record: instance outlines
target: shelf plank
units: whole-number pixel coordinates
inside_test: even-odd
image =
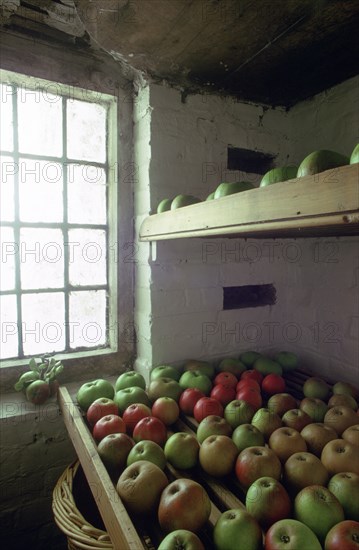
[[[140,241],[153,241],[193,237],[224,236],[234,235],[243,236],[276,236],[283,235],[294,236],[350,234],[359,234],[359,163],[330,170],[311,176],[303,177],[265,187],[247,191],[210,201],[206,201],[175,210],[149,216],[143,222],[140,229]]]

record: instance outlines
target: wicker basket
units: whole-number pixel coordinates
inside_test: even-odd
[[[74,550],[81,549],[85,550],[104,549],[114,549],[109,536],[104,530],[92,526],[84,517],[77,507],[73,493],[73,482],[80,465],[79,461],[69,465],[59,479],[53,491],[53,496],[52,507],[55,521],[58,526],[67,537],[68,545],[68,550]]]

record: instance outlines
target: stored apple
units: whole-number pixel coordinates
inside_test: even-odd
[[[199,422],[200,422],[205,418],[210,415],[223,416],[224,410],[223,412],[223,407],[219,401],[213,398],[208,397],[204,397],[199,399],[195,405],[193,411],[194,418]]]
[[[224,412],[224,417],[229,424],[234,429],[239,425],[251,422],[255,412],[255,409],[248,403],[244,401],[240,400],[233,400],[225,407]]]
[[[255,362],[262,355],[258,352],[249,350],[240,354],[240,358],[241,362],[245,364],[245,365],[249,370],[253,366]]]
[[[359,424],[357,424],[347,428],[342,434],[342,438],[347,441],[357,446],[359,446]]]
[[[284,484],[291,494],[296,494],[305,487],[312,485],[317,485],[326,486],[329,478],[329,474],[319,458],[312,453],[304,452],[297,452],[292,454],[285,463],[283,469],[283,476]]]
[[[283,370],[281,365],[275,361],[267,357],[261,356],[254,362],[253,368],[261,373],[264,377],[269,374],[276,374],[282,376]]]
[[[245,509],[239,508],[227,510],[221,514],[214,527],[213,532],[213,538],[216,550],[262,550],[262,531],[258,523]]]
[[[187,360],[184,366],[184,371],[196,371],[200,373],[201,374],[203,374],[212,380],[214,377],[215,373],[215,369],[213,365],[206,361],[196,360]]]
[[[133,431],[133,438],[136,443],[143,440],[149,440],[153,441],[162,447],[164,446],[167,439],[167,429],[163,422],[157,418],[150,416],[144,418],[137,423]]]
[[[194,533],[188,530],[183,529],[179,529],[171,532],[164,538],[158,547],[158,550],[205,550],[205,548],[198,536]]]
[[[206,473],[215,477],[222,477],[230,474],[234,468],[235,461],[238,455],[238,450],[232,439],[230,437],[223,435],[213,435],[206,438],[200,446],[199,455],[199,461],[202,468]]]
[[[243,450],[248,447],[255,446],[265,446],[265,440],[263,435],[256,427],[251,424],[247,423],[248,424],[242,424],[236,427],[232,435],[232,439],[240,453]]]
[[[221,435],[232,436],[232,429],[228,422],[222,417],[215,415],[209,415],[202,420],[199,424],[197,428],[196,436],[199,443],[201,443],[208,437],[212,435]]]
[[[303,393],[305,397],[309,397],[316,398],[326,401],[329,397],[330,393],[330,388],[328,384],[322,379],[318,377],[309,377],[305,382],[303,386]]]
[[[111,415],[107,415],[99,419],[94,426],[92,432],[93,436],[97,441],[101,441],[105,436],[116,433],[126,433],[126,427],[125,423],[121,417],[112,413]]]
[[[267,407],[271,412],[275,413],[279,416],[282,417],[284,413],[289,410],[297,408],[297,402],[295,398],[291,394],[287,393],[279,393],[268,398]]]
[[[39,405],[44,403],[50,396],[50,387],[49,383],[43,380],[35,380],[27,386],[25,391],[27,400],[32,403]]]
[[[194,468],[197,465],[200,446],[195,435],[183,432],[176,432],[167,439],[164,449],[164,451],[167,461],[174,467],[183,470]]]
[[[134,441],[126,433],[112,433],[103,438],[100,442],[97,449],[100,456],[104,464],[110,475],[119,475],[126,465],[128,456],[134,445]]]
[[[240,453],[236,461],[235,467],[235,471],[237,478],[243,487],[247,488],[255,481],[261,477],[269,476],[279,480],[281,475],[281,463],[273,450],[263,446],[253,446],[245,449]]]
[[[182,412],[186,415],[193,416],[193,410],[195,405],[200,398],[205,397],[205,394],[196,388],[189,388],[184,390],[181,395],[179,401],[179,406]]]
[[[156,465],[163,470],[164,470],[167,461],[165,456],[164,451],[158,444],[153,441],[148,440],[144,440],[135,444],[131,450],[127,458],[127,466],[129,466],[135,462],[142,460],[151,462]]]
[[[336,406],[329,409],[326,414],[324,418],[324,423],[333,428],[337,432],[339,436],[349,427],[358,424],[358,417],[354,411],[350,407],[342,405],[344,406]]]
[[[123,414],[126,408],[132,404],[139,403],[145,404],[147,407],[151,407],[151,403],[145,390],[139,387],[132,387],[120,390],[114,395],[114,400],[117,405],[119,409],[120,414]]]
[[[345,520],[333,526],[328,533],[325,540],[324,547],[325,550],[359,550],[359,522],[351,520]]]
[[[259,386],[260,385],[264,377],[263,376],[258,370],[252,369],[248,369],[250,370],[244,371],[241,375],[240,380],[243,380],[252,379],[258,382]]]
[[[151,409],[146,405],[142,403],[134,403],[128,406],[124,411],[122,415],[122,419],[123,419],[126,425],[126,430],[129,435],[132,435],[134,428],[139,421],[146,417],[151,416]]]
[[[256,427],[262,432],[264,436],[266,441],[268,441],[271,434],[277,429],[283,425],[281,418],[277,414],[272,412],[267,408],[260,408],[254,415],[252,419],[251,423]]]
[[[341,406],[343,405],[349,407],[355,411],[358,409],[358,405],[355,399],[351,395],[347,394],[335,394],[330,397],[330,398],[328,402],[328,407],[331,408],[337,406]]]
[[[173,399],[178,402],[180,397],[183,390],[177,381],[171,378],[162,377],[151,381],[148,390],[148,396],[151,402],[153,402],[160,397],[169,397]]]
[[[236,388],[238,381],[237,377],[233,374],[229,372],[223,371],[216,375],[214,382],[215,385],[220,384],[231,387]]]
[[[297,430],[287,427],[281,427],[272,432],[268,442],[269,447],[276,453],[282,464],[284,464],[292,454],[299,452],[307,452],[307,446],[304,439]]]
[[[83,384],[79,389],[76,397],[78,403],[82,410],[86,412],[91,404],[98,398],[105,397],[110,399],[114,399],[114,389],[112,385],[109,381],[102,379],[97,379],[90,382]]]
[[[220,361],[220,362],[217,367],[217,372],[229,372],[231,373],[239,379],[242,373],[246,370],[246,366],[238,359],[234,358],[225,358]]]
[[[296,429],[299,433],[308,424],[312,423],[311,417],[301,409],[292,409],[285,412],[282,417],[282,421],[285,426],[290,427]]]
[[[278,353],[277,353],[274,358],[276,362],[278,362],[282,367],[284,372],[289,372],[294,370],[298,368],[299,362],[298,358],[294,353],[286,351],[282,351]]]
[[[167,533],[178,529],[184,529],[196,532],[202,528],[209,518],[211,511],[211,502],[207,493],[203,487],[198,483],[190,479],[181,478],[172,482],[163,490],[158,509],[158,517],[161,528]]]
[[[223,407],[224,407],[235,398],[236,394],[236,390],[232,387],[217,383],[212,389],[210,395],[210,397],[215,399],[221,403]]]
[[[332,390],[333,394],[343,394],[350,395],[356,399],[357,399],[358,395],[358,389],[356,388],[351,384],[346,382],[340,381],[333,385]]]
[[[145,390],[146,384],[144,377],[140,373],[133,371],[128,371],[121,374],[117,379],[115,385],[115,392],[126,388],[135,387],[139,387]]]
[[[286,386],[285,381],[283,377],[277,374],[269,374],[264,377],[261,386],[262,391],[268,396],[272,396],[279,393],[284,393]]]
[[[265,536],[265,550],[322,550],[322,547],[317,537],[310,528],[300,521],[292,519],[284,519],[277,522],[270,527]]]
[[[202,374],[198,371],[194,370],[189,370],[184,372],[179,380],[179,384],[182,389],[182,391],[188,388],[196,388],[203,392],[207,396],[209,395],[212,388],[212,383],[210,378],[204,374]]]
[[[244,388],[243,387],[237,392],[236,396],[236,400],[240,400],[244,401],[248,403],[256,410],[258,410],[262,405],[262,397],[260,392],[256,389],[250,387]]]
[[[118,407],[115,402],[111,399],[107,398],[99,398],[94,401],[89,407],[86,414],[86,418],[91,428],[94,426],[98,420],[104,416],[111,414],[118,415],[119,411]]]
[[[322,400],[317,398],[305,397],[300,401],[299,408],[304,411],[308,415],[309,415],[312,420],[312,422],[319,423],[323,422],[326,413],[328,409],[328,405]]]
[[[256,390],[259,394],[261,390],[260,385],[256,379],[252,378],[244,378],[240,380],[239,380],[236,386],[236,392],[238,392],[242,390],[243,389],[251,388]]]
[[[151,370],[150,377],[150,381],[157,380],[155,379],[162,378],[170,378],[178,382],[181,375],[181,370],[170,365],[162,365],[156,367]]]
[[[358,447],[343,439],[336,439],[327,443],[323,449],[321,455],[321,460],[330,475],[342,472],[353,472],[359,475]]]
[[[159,419],[167,426],[171,425],[178,420],[180,411],[179,407],[176,401],[169,397],[160,397],[153,403],[152,408],[152,416],[153,416]]]
[[[271,525],[280,520],[290,516],[291,508],[291,500],[286,490],[278,480],[267,476],[258,479],[249,487],[246,495],[245,502],[246,508],[250,515],[256,519],[264,530],[267,530]]]
[[[300,433],[306,442],[308,451],[320,457],[323,449],[328,442],[338,438],[338,435],[333,428],[323,423],[311,423],[304,427]]]
[[[122,501],[127,509],[130,513],[145,515],[152,513],[156,510],[160,500],[161,494],[168,485],[168,479],[162,470],[150,461],[137,461],[126,468],[122,473],[117,482],[116,489]]]
[[[357,521],[359,521],[359,475],[352,472],[342,472],[334,475],[329,481],[327,487],[337,498],[343,507],[345,518]]]

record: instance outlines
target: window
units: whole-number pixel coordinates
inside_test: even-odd
[[[62,354],[116,351],[116,277],[115,247],[116,239],[116,125],[117,113],[115,97],[2,71],[0,89],[1,130],[0,153],[1,249],[0,270],[1,360],[19,359],[51,353]]]

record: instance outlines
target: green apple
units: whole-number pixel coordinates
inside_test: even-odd
[[[156,401],[159,397],[169,397],[178,402],[181,394],[183,390],[179,383],[172,378],[163,377],[152,380],[148,388],[148,396],[152,403]]]
[[[201,541],[196,534],[188,530],[182,529],[178,529],[168,534],[162,541],[158,547],[158,550],[205,550],[205,548]]]
[[[254,185],[249,182],[242,181],[236,182],[231,183],[223,182],[219,184],[214,193],[214,199],[220,198],[226,196],[245,191],[249,190],[254,189]]]
[[[174,210],[180,208],[197,203],[201,202],[202,201],[198,198],[191,195],[180,194],[175,197],[172,201],[171,206],[171,210]]]
[[[170,436],[166,442],[164,449],[164,451],[167,461],[174,467],[183,470],[194,468],[197,464],[199,455],[200,445],[195,435],[183,432],[177,432]]]
[[[345,518],[359,522],[359,475],[353,472],[342,472],[334,475],[329,481],[327,486],[328,488],[340,502],[344,510]]]
[[[151,462],[156,465],[163,470],[164,470],[167,461],[165,456],[164,451],[158,444],[153,441],[149,440],[144,440],[135,444],[128,454],[127,459],[127,466],[129,466],[135,462],[143,460]]]
[[[293,519],[284,519],[278,521],[270,527],[265,536],[265,550],[322,550],[322,547],[317,537],[310,528],[303,523]]]
[[[265,446],[265,441],[264,436],[254,425],[247,423],[246,424],[242,424],[236,427],[232,435],[232,439],[240,453],[243,450],[248,447],[255,446]]]
[[[212,435],[204,440],[200,447],[199,456],[199,462],[203,470],[208,474],[214,477],[221,477],[226,476],[232,473],[238,454],[238,450],[232,439],[225,435]]]
[[[140,373],[133,371],[129,371],[121,374],[117,379],[115,385],[115,392],[127,388],[136,386],[141,388],[145,390],[146,384],[144,377]]]
[[[203,392],[207,396],[209,395],[212,388],[212,383],[210,378],[204,374],[196,370],[189,370],[185,372],[181,375],[179,382],[180,387],[184,390],[188,388],[196,388]]]
[[[254,365],[255,361],[261,357],[261,355],[259,352],[248,350],[250,351],[243,352],[239,357],[240,361],[249,369]]]
[[[90,405],[98,398],[105,397],[113,400],[115,392],[113,386],[109,381],[102,379],[97,379],[92,381],[91,381],[84,384],[80,387],[76,395],[77,401],[81,409],[86,412]]]
[[[176,381],[178,381],[181,375],[181,373],[179,369],[169,365],[162,365],[156,367],[152,369],[150,375],[150,379],[151,381],[155,380],[159,378],[170,378]]]
[[[254,363],[253,368],[258,371],[264,376],[271,374],[276,374],[282,376],[283,370],[281,365],[277,362],[267,357],[262,356],[258,358]]]
[[[242,373],[247,370],[246,366],[243,362],[236,358],[225,358],[220,361],[220,362],[217,367],[217,371],[220,372],[229,372],[233,374],[239,379]]]
[[[355,400],[358,396],[358,391],[352,384],[345,382],[340,381],[338,382],[337,382],[333,385],[332,390],[333,394],[345,395],[349,395],[353,397]]]
[[[342,154],[335,151],[327,150],[318,150],[311,153],[303,159],[298,168],[297,177],[300,177],[317,174],[330,169],[335,168],[349,164],[349,158]]]
[[[262,550],[262,531],[257,521],[245,510],[241,508],[227,510],[221,514],[216,523],[213,530],[213,539],[216,550]]]
[[[330,529],[336,524],[344,520],[344,513],[343,508],[339,501],[330,490],[323,486],[317,485],[311,485],[301,490],[294,499],[294,518],[306,524],[316,535],[323,545],[326,536]]]
[[[187,360],[184,366],[184,371],[196,371],[207,376],[212,380],[215,374],[215,370],[213,365],[210,363],[206,361],[194,360]]]
[[[328,384],[322,379],[318,377],[310,377],[304,382],[303,389],[303,393],[305,397],[317,398],[325,401],[329,398],[330,392],[330,388]]]
[[[280,351],[282,352],[277,353],[274,359],[278,363],[282,366],[284,372],[294,371],[297,367],[298,369],[299,362],[298,357],[294,353],[285,351]]]
[[[313,422],[318,423],[322,423],[324,419],[326,413],[328,409],[328,405],[322,400],[317,398],[311,397],[304,397],[301,401],[298,407],[308,415],[309,415]]]
[[[201,443],[208,437],[212,435],[224,435],[231,436],[232,432],[232,428],[228,422],[222,417],[215,415],[209,415],[202,420],[199,424],[197,428],[197,440]]]
[[[135,386],[136,387],[125,388],[116,392],[114,400],[118,407],[121,415],[122,415],[126,408],[131,405],[137,403],[141,403],[151,408],[151,403],[147,394],[145,390],[139,387]]]
[[[354,164],[359,163],[359,142],[354,148],[351,154],[350,159],[350,164]]]
[[[167,211],[168,211],[171,209],[172,199],[164,198],[166,199],[161,200],[157,207],[157,213],[161,213]]]
[[[275,413],[264,407],[257,410],[251,420],[251,424],[261,431],[264,436],[267,442],[272,433],[283,425],[280,416]]]
[[[289,517],[291,512],[291,500],[284,486],[276,479],[269,476],[263,476],[254,481],[247,491],[245,501],[246,509],[258,522],[265,531],[277,521],[284,519]]]
[[[250,423],[255,412],[255,408],[244,400],[233,400],[225,407],[224,412],[224,418],[230,425],[234,430],[238,425]]]
[[[267,172],[264,175],[260,183],[260,187],[264,187],[270,185],[280,182],[285,181],[296,178],[298,167],[294,165],[287,165],[289,166],[277,167],[272,169]]]

